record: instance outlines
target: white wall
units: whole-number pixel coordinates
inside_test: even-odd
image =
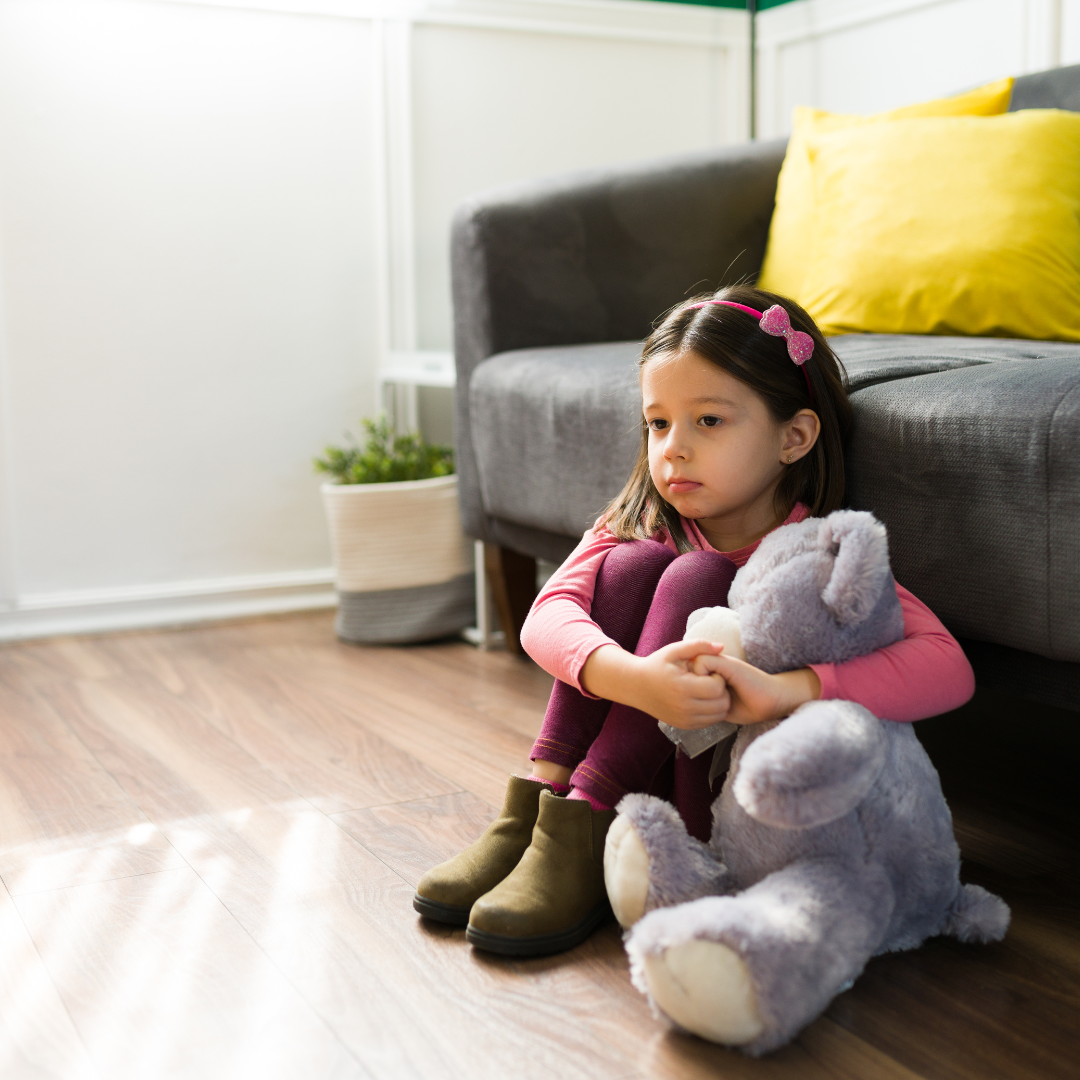
[[[331,602],[329,555],[311,457],[375,407],[373,373],[386,350],[449,346],[448,221],[455,203],[475,189],[536,174],[704,147],[745,137],[745,21],[738,12],[628,0],[433,0],[376,4],[347,0],[0,0],[0,637],[167,622]]]
[[[1080,62],[1080,0],[802,0],[761,13],[758,25],[758,133],[764,139],[789,133],[793,106],[806,103],[834,111],[873,112],[956,92],[994,79]]]

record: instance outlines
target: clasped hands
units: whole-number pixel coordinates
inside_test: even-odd
[[[724,720],[741,725],[781,719],[805,702],[819,698],[821,687],[817,675],[809,668],[771,675],[746,662],[724,655],[723,646],[705,641],[674,642],[645,657],[635,656],[610,643],[592,652],[581,672],[581,683],[591,694],[635,707],[676,728],[693,731]]]

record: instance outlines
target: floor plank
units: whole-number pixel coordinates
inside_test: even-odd
[[[160,688],[182,698],[240,747],[326,814],[459,791],[459,785],[355,723],[344,711],[304,691],[280,671],[254,662],[251,650],[232,650],[212,658],[186,655],[178,659],[170,673],[181,682],[176,688],[159,681]]]
[[[0,1075],[7,1080],[98,1080],[100,1074],[91,1059],[10,895],[0,885],[0,1041]]]
[[[304,1076],[345,1080],[367,1075],[193,871],[183,869],[19,897],[15,902],[101,1073],[110,1080],[217,1076],[273,1078]]]
[[[862,1080],[868,1076],[878,1080],[922,1080],[922,1075],[913,1071],[826,1017],[822,1017],[799,1034],[796,1040],[817,1062],[828,1067],[833,1074],[846,1080]]]
[[[488,689],[482,668],[451,693],[439,685],[429,669],[426,675],[413,654],[419,650],[404,650],[403,669],[384,662],[379,650],[345,653],[343,664],[326,655],[297,655],[291,651],[270,650],[260,661],[274,667],[312,698],[335,705],[361,725],[484,799],[495,808],[500,806],[509,774],[528,768],[528,754],[538,728],[537,710],[550,692],[551,679],[545,676],[546,691],[534,698],[532,710],[533,731],[527,733],[509,719],[517,710],[508,706],[504,714],[487,706]],[[460,653],[467,646],[446,646]]]
[[[362,844],[414,888],[426,870],[446,860],[477,839],[497,813],[485,802],[467,792],[447,796],[337,814],[333,818],[343,830]]]
[[[12,670],[0,668],[0,832],[0,878],[13,894],[146,873],[183,865],[183,860],[82,743],[61,716]]]

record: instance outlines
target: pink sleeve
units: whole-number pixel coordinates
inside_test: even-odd
[[[970,700],[975,688],[973,671],[960,646],[929,608],[904,588],[896,585],[904,619],[904,639],[870,654],[843,663],[811,665],[821,682],[821,699],[848,699],[859,703],[881,718],[896,721],[915,721],[955,709]]]
[[[579,675],[589,655],[603,644],[616,644],[590,617],[596,579],[601,565],[609,550],[620,541],[602,526],[587,531],[578,546],[547,582],[535,600],[521,631],[521,644],[526,653],[547,672],[591,697],[580,685]]]

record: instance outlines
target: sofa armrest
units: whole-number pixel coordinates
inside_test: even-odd
[[[519,184],[475,196],[459,209],[452,228],[451,259],[455,331],[457,468],[464,526],[469,535],[490,539],[479,491],[469,412],[469,382],[474,367],[490,355],[520,348],[642,339],[657,317],[688,294],[757,275],[763,257],[785,140],[733,147],[631,167],[582,173]]]

